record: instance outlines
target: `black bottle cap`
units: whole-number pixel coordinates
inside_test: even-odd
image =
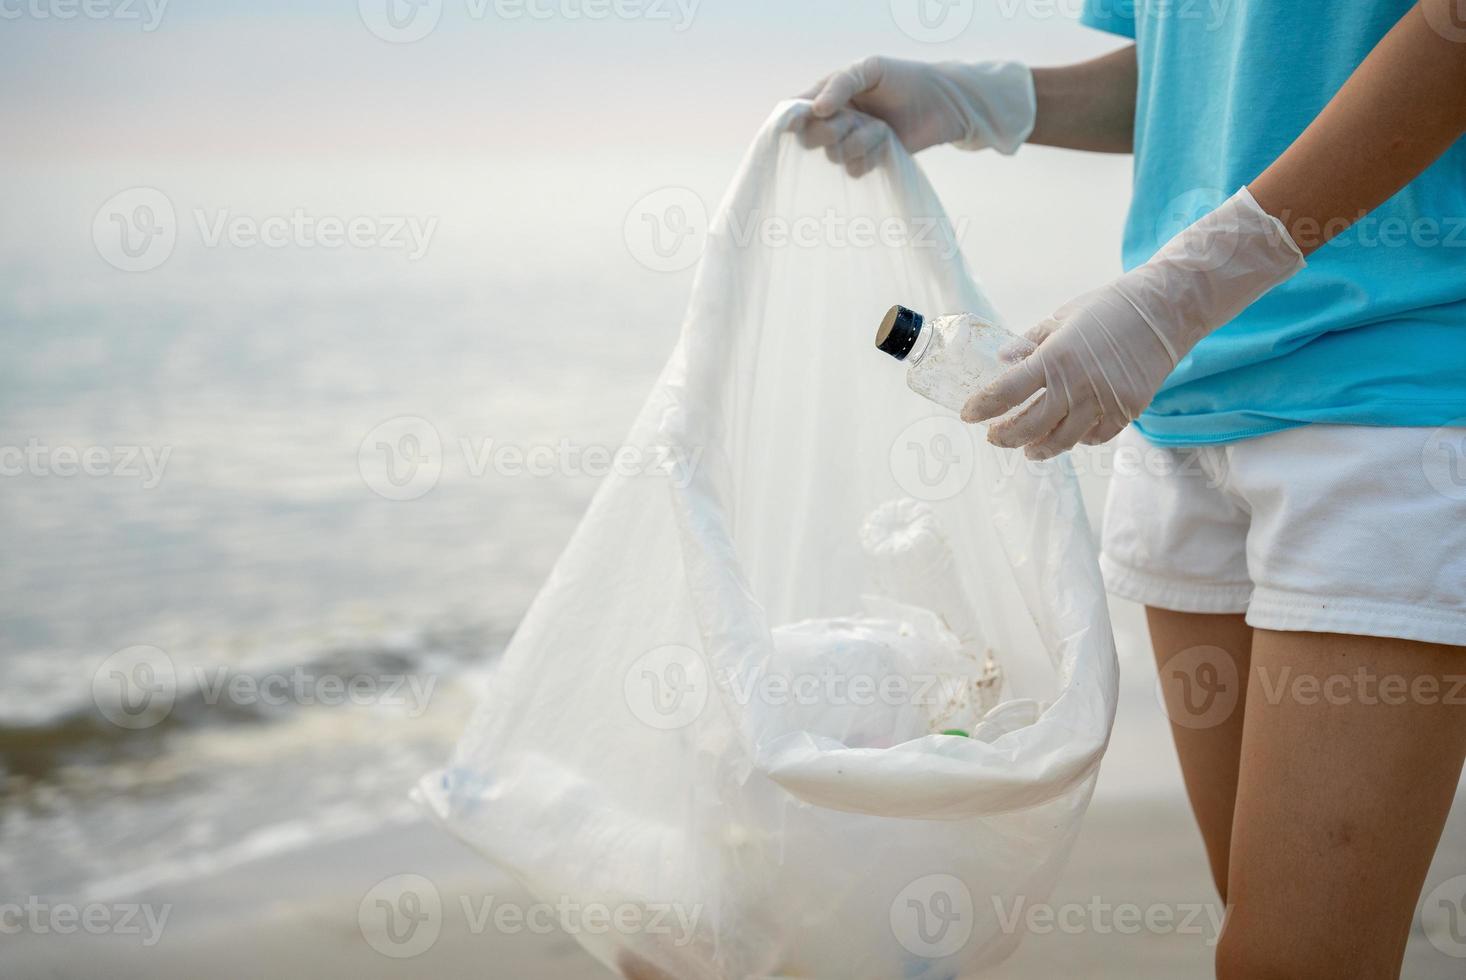
[[[889,310],[882,321],[876,337],[876,347],[898,360],[904,360],[915,344],[923,323],[923,316],[903,306],[895,305]]]

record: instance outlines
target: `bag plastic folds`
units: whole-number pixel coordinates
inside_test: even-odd
[[[1022,909],[1047,899],[1089,800],[1114,717],[1118,666],[1094,546],[1072,470],[1064,458],[1039,464],[987,444],[983,432],[907,390],[903,368],[872,347],[873,329],[889,305],[997,317],[968,271],[937,197],[914,161],[892,138],[875,170],[856,180],[789,132],[809,103],[782,103],[757,136],[711,225],[679,341],[621,450],[642,462],[607,477],[491,676],[484,699],[447,768],[422,779],[418,794],[449,829],[515,875],[587,949],[620,975],[633,978],[958,978],[1009,956],[1021,937]]]

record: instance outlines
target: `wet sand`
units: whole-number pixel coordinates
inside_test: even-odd
[[[170,907],[160,941],[145,948],[139,936],[0,934],[0,977],[131,980],[246,980],[307,977],[323,980],[396,980],[400,978],[589,980],[613,976],[565,934],[476,928],[462,901],[479,910],[486,895],[503,904],[526,904],[533,900],[476,854],[423,818],[406,825],[249,863],[217,875],[143,892],[126,900]],[[1188,810],[1165,719],[1158,707],[1137,609],[1117,602],[1115,624],[1122,662],[1121,698],[1114,732],[1095,796],[1069,864],[1046,906],[1056,920],[1025,915],[1031,929],[1013,958],[986,975],[997,980],[1049,980],[1056,977],[1114,980],[1204,980],[1212,976],[1212,956],[1221,909],[1208,877],[1202,845]],[[402,874],[422,875],[441,897],[441,929],[432,944],[408,957],[390,957],[372,947],[357,914],[375,885]],[[1452,958],[1431,944],[1420,925],[1419,909],[1403,975],[1411,980],[1457,980],[1466,975],[1466,958]],[[1459,795],[1426,887],[1466,873],[1466,797]]]
[[[137,937],[33,936],[5,937],[0,948],[0,974],[17,977],[134,980],[309,977],[325,980],[387,980],[391,978],[545,978],[587,980],[612,976],[565,935],[476,931],[458,909],[460,896],[496,895],[503,903],[529,900],[477,857],[424,822],[386,834],[334,844],[303,853],[259,862],[230,874],[140,896],[140,900],[174,905],[161,942],[144,949]],[[1205,872],[1200,842],[1179,797],[1146,801],[1095,801],[1068,869],[1049,905],[1080,927],[1056,925],[1027,936],[1016,955],[988,976],[1004,979],[1062,977],[1186,980],[1210,977],[1215,914],[1221,913]],[[358,907],[374,884],[400,872],[422,874],[434,882],[443,898],[442,932],[428,950],[407,958],[389,958],[371,947],[358,924]],[[1466,963],[1434,949],[1417,927],[1404,976],[1412,978],[1460,978]],[[1449,868],[1466,868],[1466,812],[1458,807],[1430,880],[1449,877]],[[1132,906],[1157,926],[1135,928]]]

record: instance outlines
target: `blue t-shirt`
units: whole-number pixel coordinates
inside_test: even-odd
[[[1153,442],[1178,445],[1226,442],[1312,422],[1431,427],[1466,417],[1466,140],[1461,141],[1401,192],[1310,257],[1308,267],[1203,341],[1177,367],[1136,426]],[[1139,71],[1135,137],[1134,194],[1126,225],[1123,256],[1126,269],[1142,264],[1169,238],[1258,176],[1303,132],[1380,40],[1414,4],[1405,0],[1086,0],[1083,23],[1137,40]]]

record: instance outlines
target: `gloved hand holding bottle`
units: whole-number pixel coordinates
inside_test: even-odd
[[[1262,209],[1245,186],[1228,201],[1177,235],[1149,260],[1102,287],[1073,300],[1025,334],[1038,347],[1002,376],[969,398],[961,415],[966,422],[984,421],[1012,412],[989,426],[988,441],[1007,448],[1025,447],[1029,457],[1045,460],[1079,443],[1100,444],[1116,436],[1147,407],[1177,364],[1203,337],[1230,321],[1269,289],[1291,277],[1305,265],[1303,255],[1281,222]]]
[[[989,440],[1007,448],[1025,447],[1030,458],[1048,458],[1081,443],[1101,443],[1115,436],[1144,410],[1179,361],[1202,337],[1226,323],[1269,289],[1303,268],[1303,257],[1281,222],[1260,208],[1246,187],[1221,207],[1182,232],[1150,260],[1107,285],[1075,299],[1025,335],[1038,349],[1013,347],[1010,356],[1021,363],[965,401],[964,420],[990,421]],[[948,142],[966,149],[990,148],[1012,155],[1025,140],[1091,150],[1129,149],[1127,127],[1115,124],[1134,110],[1104,93],[1134,90],[1122,83],[1134,73],[1134,54],[1124,52],[1063,69],[1031,69],[1015,62],[926,63],[870,57],[825,78],[804,93],[814,104],[800,131],[804,145],[822,148],[857,178],[875,166],[880,148],[893,133],[911,153]]]

